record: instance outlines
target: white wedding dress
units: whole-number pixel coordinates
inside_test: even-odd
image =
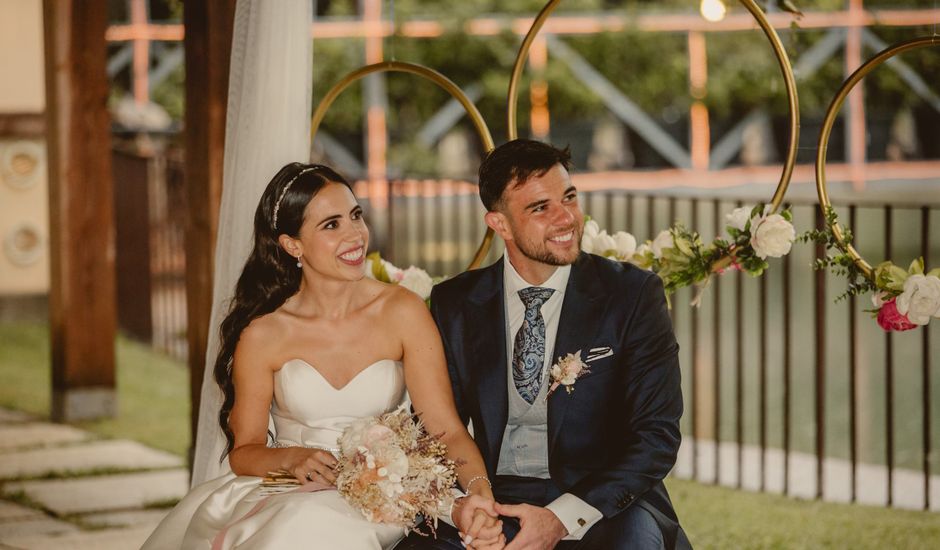
[[[314,492],[298,490],[270,495],[270,488],[260,487],[261,478],[228,474],[195,487],[165,518],[143,546],[144,550],[195,549],[352,549],[356,550],[389,549],[405,536],[401,528],[369,522],[333,489]],[[274,400],[271,410],[278,446],[305,446],[336,450],[338,438],[349,423],[357,418],[375,416],[394,410],[407,400],[401,363],[393,360],[380,360],[367,367],[342,388],[335,388],[312,366],[300,359],[289,360],[275,375]]]

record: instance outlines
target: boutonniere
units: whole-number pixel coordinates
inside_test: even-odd
[[[550,372],[552,383],[546,396],[550,396],[559,386],[564,386],[569,395],[574,391],[574,385],[577,379],[590,371],[587,365],[581,358],[581,349],[576,352],[569,354],[561,358],[551,367]]]

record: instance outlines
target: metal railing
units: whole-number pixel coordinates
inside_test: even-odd
[[[796,244],[788,258],[773,260],[767,274],[756,280],[736,271],[712,278],[697,309],[689,305],[697,289],[684,289],[674,296],[672,314],[680,345],[686,413],[682,422],[684,441],[674,475],[704,482],[810,498],[934,510],[940,509],[940,458],[934,444],[938,437],[935,417],[940,387],[932,360],[938,344],[931,325],[903,333],[884,333],[867,312],[868,295],[835,300],[845,289],[844,279],[812,269],[813,260],[826,252],[811,244]],[[388,258],[399,266],[418,265],[439,276],[461,272],[483,231],[480,206],[472,186],[443,189],[434,182],[390,183],[388,205],[381,226],[392,239],[379,245]],[[582,193],[583,209],[608,230],[628,230],[640,239],[649,239],[678,219],[698,230],[707,241],[724,231],[724,215],[742,203],[731,192],[721,195],[690,192],[650,194],[615,190]],[[940,203],[926,204],[922,201],[888,205],[846,197],[833,202],[857,235],[857,246],[869,258],[891,258],[902,265],[918,256],[940,259],[940,243],[929,237]],[[790,203],[799,232],[821,224],[815,200],[806,199]],[[502,253],[496,245],[489,260]]]
[[[812,269],[813,260],[825,252],[810,244],[796,244],[788,257],[772,261],[769,271],[759,280],[734,272],[712,278],[697,309],[689,305],[697,289],[683,289],[674,296],[672,314],[680,349],[686,412],[681,422],[684,439],[674,475],[703,482],[801,497],[934,510],[940,509],[940,454],[936,450],[939,423],[932,421],[940,407],[940,376],[932,359],[940,346],[933,324],[910,332],[886,334],[868,316],[868,295],[834,301],[845,288],[844,280]],[[119,211],[147,213],[146,244],[135,240],[131,251],[121,244],[130,225],[118,223],[119,291],[123,326],[127,327],[128,311],[150,316],[151,331],[133,334],[175,357],[185,359],[186,315],[182,226],[185,207],[179,163],[158,155],[146,158],[115,156],[116,187],[139,189],[116,202]],[[355,185],[372,230],[372,247],[398,266],[418,265],[435,275],[452,275],[465,269],[485,230],[474,184],[425,180]],[[869,259],[890,258],[900,265],[922,255],[928,265],[940,257],[940,241],[931,238],[940,203],[925,199],[924,184],[896,183],[868,186],[868,200],[845,193],[832,199],[844,220],[854,229],[859,250]],[[735,189],[640,191],[618,189],[582,192],[582,208],[607,230],[627,230],[643,241],[680,219],[707,240],[724,231],[724,215],[740,204],[756,202],[760,191],[752,186]],[[820,224],[817,206],[805,187],[796,186],[791,204],[798,232]],[[146,269],[119,273],[129,263],[146,262]],[[494,261],[503,251],[497,241],[486,262]]]
[[[135,152],[115,151],[113,158],[116,222],[116,253],[118,320],[120,329],[129,336],[150,343],[155,349],[181,360],[185,359],[187,351],[186,330],[185,263],[184,232],[186,201],[181,161],[160,153],[143,155]]]

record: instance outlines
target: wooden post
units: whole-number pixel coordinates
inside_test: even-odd
[[[47,133],[49,168],[51,265],[50,324],[52,350],[53,420],[68,421],[115,415],[116,411],[114,341],[116,325],[110,118],[106,104],[109,88],[106,70],[106,40],[108,2],[104,0],[43,0],[44,19]]]
[[[865,167],[867,152],[867,135],[864,96],[864,86],[856,86],[847,98],[846,123],[846,158],[849,169],[850,180],[854,191],[863,192],[865,185]],[[853,25],[846,29],[845,56],[845,72],[846,78],[863,64],[862,26]],[[854,23],[864,18],[864,9],[863,0],[848,0],[848,12],[850,20]]]
[[[193,445],[195,440],[212,302],[213,263],[222,185],[224,142],[229,69],[234,20],[235,0],[188,2],[184,5],[186,83],[185,142],[185,178],[188,207],[185,233],[186,261],[188,356],[191,393],[191,430]]]

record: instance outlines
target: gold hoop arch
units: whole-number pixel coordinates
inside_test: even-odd
[[[785,82],[789,109],[790,135],[786,159],[781,176],[771,202],[772,211],[776,211],[782,202],[791,179],[796,160],[799,137],[799,107],[796,83],[788,55],[778,35],[762,11],[753,0],[740,0],[742,5],[752,14],[771,44]],[[521,46],[514,65],[508,91],[507,106],[508,139],[517,139],[517,107],[518,85],[532,42],[549,16],[562,0],[549,0],[536,17]]]
[[[311,124],[311,142],[313,141],[326,112],[341,92],[353,83],[370,74],[384,72],[398,72],[416,75],[435,84],[447,92],[462,105],[472,121],[487,152],[494,148],[494,142],[490,132],[480,112],[459,86],[439,72],[424,66],[405,62],[387,61],[362,67],[348,74],[330,89],[313,113]],[[494,235],[492,228],[488,228],[467,270],[476,269],[481,265],[490,248]]]
[[[820,132],[815,166],[817,191],[820,208],[824,214],[831,206],[827,189],[825,166],[832,127],[844,101],[853,88],[867,75],[890,58],[909,50],[940,45],[940,36],[928,36],[909,40],[892,45],[884,49],[862,65],[846,79],[833,99],[828,109]],[[838,223],[833,223],[830,228],[840,248],[852,258],[855,264],[869,279],[873,279],[873,270],[871,265],[865,261],[853,246],[845,242],[844,233]]]

